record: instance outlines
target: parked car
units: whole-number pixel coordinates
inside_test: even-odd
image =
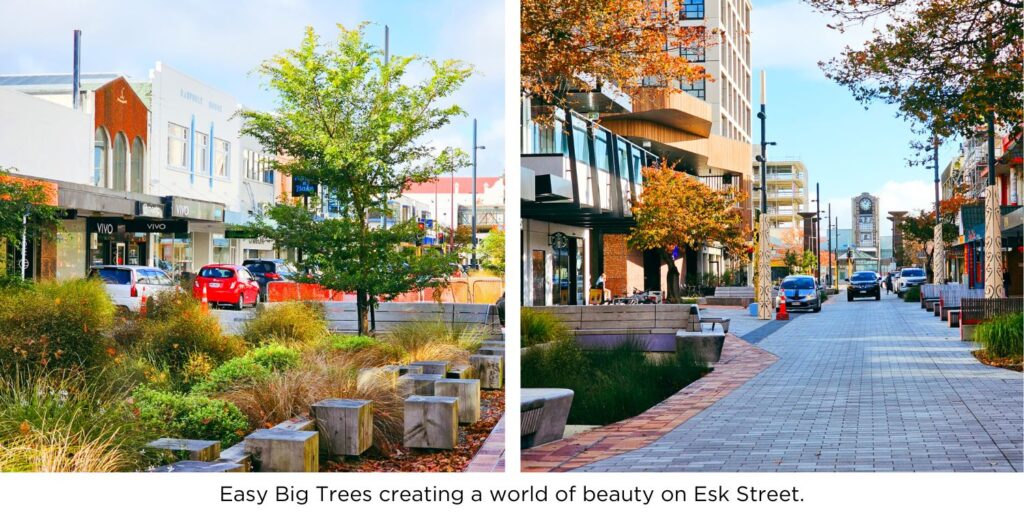
[[[176,284],[168,274],[159,268],[146,266],[122,265],[99,265],[91,268],[88,274],[88,278],[97,278],[103,280],[107,292],[114,304],[123,310],[140,311],[143,296],[148,299],[163,291],[175,288]]]
[[[215,305],[230,305],[239,310],[250,304],[255,307],[260,299],[260,288],[257,280],[244,266],[225,264],[211,264],[203,267],[197,275],[193,287],[193,295],[201,300],[205,292],[208,303]]]
[[[875,300],[880,300],[881,294],[881,278],[876,272],[870,271],[860,271],[854,273],[847,281],[850,283],[847,287],[847,297],[848,301],[852,301],[858,297],[874,297]]]
[[[912,286],[918,286],[926,282],[927,276],[924,269],[913,267],[908,267],[900,270],[900,274],[896,282],[896,291],[898,296],[902,297],[905,292]]]
[[[260,299],[267,302],[267,283],[274,281],[291,281],[296,271],[294,267],[282,259],[247,259],[243,261],[243,265],[258,281],[260,292]]]
[[[781,283],[775,305],[777,310],[784,300],[788,310],[803,309],[818,312],[821,310],[821,289],[813,276],[807,275],[790,275],[783,279]]]

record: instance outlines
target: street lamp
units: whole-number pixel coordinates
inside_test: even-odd
[[[472,254],[470,264],[471,268],[478,269],[477,252],[477,246],[478,242],[477,235],[477,149],[487,149],[483,146],[477,144],[477,119],[473,118],[473,146],[472,169],[472,218],[471,222],[472,240]]]
[[[765,71],[761,69],[760,78],[760,110],[757,116],[760,121],[760,154],[755,158],[760,164],[760,192],[758,277],[756,295],[758,303],[758,318],[762,320],[770,320],[772,309],[770,263],[771,254],[769,224],[767,212],[767,194],[766,171],[767,164],[766,151],[769,144],[766,139],[766,78]]]

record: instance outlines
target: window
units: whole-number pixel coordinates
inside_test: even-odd
[[[704,62],[706,58],[705,48],[702,44],[694,47],[681,46],[679,49],[679,56],[684,58],[690,62]]]
[[[140,137],[136,137],[132,145],[131,158],[131,165],[130,190],[134,192],[143,192],[143,177],[145,149],[142,141]]]
[[[591,164],[589,156],[589,140],[586,128],[586,122],[574,118],[572,121],[573,140],[575,156],[576,160],[588,165]]]
[[[167,164],[172,167],[182,168],[183,169],[187,167],[189,150],[188,129],[172,123],[168,123],[168,153]]]
[[[127,190],[127,142],[123,133],[118,133],[115,138],[114,143],[113,166],[113,184],[112,189],[122,191]]]
[[[704,19],[705,15],[705,4],[704,0],[683,0],[683,6],[680,14],[682,19]]]
[[[681,78],[681,81],[680,89],[685,92],[702,100],[706,98],[705,80],[699,80],[691,83]]]
[[[256,181],[261,181],[265,183],[273,183],[273,171],[270,158],[265,155],[244,148],[242,155],[245,174],[246,179]]]
[[[228,178],[229,174],[229,166],[230,162],[229,158],[230,154],[230,144],[226,141],[219,139],[214,139],[214,163],[213,174],[218,177]]]
[[[609,136],[608,133],[600,129],[596,129],[595,146],[595,164],[598,169],[606,171],[610,171],[611,169],[609,158],[608,140]]]
[[[101,127],[95,131],[94,150],[94,165],[93,186],[104,187],[106,182],[108,154],[108,139],[106,131]]]
[[[196,168],[197,173],[202,174],[209,174],[209,165],[210,161],[209,156],[209,135],[199,132],[195,132],[196,158],[197,163]]]

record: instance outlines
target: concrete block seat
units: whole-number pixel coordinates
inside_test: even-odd
[[[215,473],[238,472],[246,472],[246,468],[242,465],[228,462],[212,461],[182,460],[171,464],[154,468],[149,472],[166,473],[178,472],[185,473]]]
[[[564,433],[574,394],[571,389],[549,388],[523,388],[521,392],[521,412],[525,406],[528,410],[529,416],[521,421],[530,421],[531,434],[522,433],[521,444],[522,448],[529,448],[561,439]]]
[[[696,305],[691,305],[690,317],[692,325],[690,331],[699,332],[703,330],[703,324],[711,324],[712,330],[714,332],[715,324],[721,325],[724,333],[728,333],[731,320],[725,317],[704,316],[701,312],[700,308]]]
[[[311,405],[312,415],[315,419],[319,436],[320,450],[331,456],[360,455],[371,447],[373,440],[373,402],[368,400],[346,399],[325,399]]]
[[[725,334],[697,332],[679,331],[676,334],[676,346],[677,352],[682,351],[689,351],[698,359],[706,363],[715,363],[719,361],[724,344]]]
[[[435,449],[454,449],[457,443],[459,416],[458,398],[450,396],[411,396],[404,401],[404,446],[408,448]]]
[[[713,296],[708,297],[704,297],[704,303],[708,305],[723,305],[747,307],[751,303],[755,302],[755,292],[753,287],[716,287]]]
[[[221,441],[166,438],[161,438],[146,445],[148,448],[167,453],[171,457],[176,460],[187,460],[194,461],[211,462],[221,457]]]
[[[319,437],[317,431],[291,430],[274,428],[257,430],[245,437],[245,451],[252,456],[252,466],[261,472],[319,472]]]

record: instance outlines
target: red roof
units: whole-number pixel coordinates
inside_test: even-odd
[[[447,194],[452,193],[453,183],[458,193],[472,193],[472,177],[444,177],[422,183],[414,183],[407,187],[406,193],[423,194],[432,193]],[[477,194],[484,193],[486,189],[492,187],[502,179],[502,177],[477,177]]]

